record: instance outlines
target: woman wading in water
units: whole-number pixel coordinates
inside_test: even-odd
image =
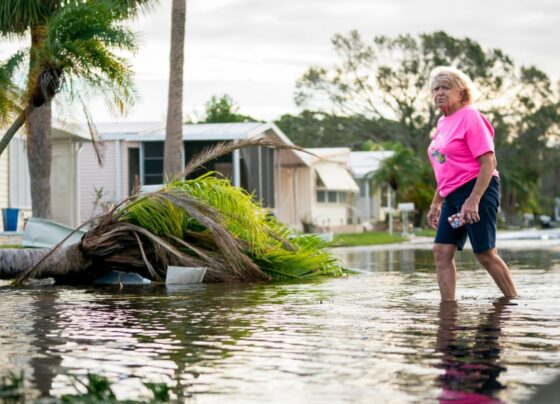
[[[431,74],[430,83],[434,104],[443,114],[437,123],[436,131],[428,150],[429,158],[435,173],[437,188],[428,215],[428,223],[437,230],[433,250],[437,271],[437,276],[442,300],[455,300],[456,278],[455,251],[462,250],[468,236],[477,259],[488,272],[506,297],[516,297],[517,292],[508,268],[497,252],[495,243],[496,237],[496,219],[500,196],[500,183],[493,143],[494,129],[486,118],[477,110],[471,106],[474,88],[470,79],[460,71],[451,67],[437,67]]]

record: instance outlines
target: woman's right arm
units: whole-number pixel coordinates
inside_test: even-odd
[[[441,209],[441,205],[443,201],[443,197],[439,193],[437,189],[436,189],[427,217],[428,223],[432,228],[437,229],[438,224],[440,216]]]

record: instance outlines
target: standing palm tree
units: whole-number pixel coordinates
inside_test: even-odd
[[[164,146],[164,172],[166,177],[171,178],[175,177],[183,169],[182,154],[182,119],[183,97],[183,77],[184,55],[186,10],[186,0],[173,0],[172,5],[170,64],[169,86],[168,93],[168,106],[166,128],[166,136]]]
[[[0,65],[0,82],[9,83],[8,91],[0,96],[0,117],[17,116],[0,142],[0,155],[20,127],[27,121],[28,137],[28,157],[31,185],[32,212],[34,216],[50,218],[50,175],[52,142],[51,123],[51,101],[58,92],[65,89],[71,100],[77,100],[94,92],[102,94],[117,111],[123,112],[125,105],[130,104],[133,98],[132,73],[125,59],[114,54],[113,49],[136,50],[135,38],[132,32],[118,23],[135,15],[143,8],[153,4],[156,0],[5,0],[0,3],[0,37],[21,37],[30,33],[31,46],[17,53]],[[25,82],[18,89],[17,78],[26,62],[28,66]]]
[[[386,159],[381,163],[380,167],[372,176],[375,185],[380,186],[387,183],[398,196],[402,196],[402,194],[406,194],[410,189],[415,187],[418,177],[420,162],[412,149],[405,147],[400,143],[391,143],[384,146],[389,150],[391,150],[395,153],[390,157]]]
[[[419,227],[424,212],[430,205],[434,190],[433,175],[428,161],[424,160],[417,156],[413,150],[404,146],[400,143],[387,143],[382,146],[394,152],[392,156],[386,159],[381,163],[380,167],[372,176],[375,188],[387,184],[395,193],[397,201],[405,202],[414,202],[416,211],[414,222],[415,227]]]

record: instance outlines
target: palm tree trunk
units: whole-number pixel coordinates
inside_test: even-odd
[[[9,279],[14,278],[25,270],[31,267],[41,259],[48,253],[49,249],[0,249],[0,279]]]
[[[87,278],[89,271],[86,270],[91,264],[91,260],[84,255],[79,243],[54,250],[37,268],[36,274],[33,278],[45,278],[49,277],[60,278]],[[16,277],[34,265],[46,256],[50,249],[0,249],[0,279],[11,279]]]
[[[31,192],[32,216],[51,219],[51,206],[50,183],[52,152],[52,121],[50,100],[46,90],[41,84],[40,73],[42,69],[39,56],[46,38],[46,29],[44,25],[39,24],[31,26],[31,41],[29,70],[27,86],[31,104],[34,108],[30,109],[26,117],[28,134],[27,153]]]
[[[169,87],[168,92],[168,106],[166,128],[166,135],[164,147],[164,173],[167,178],[172,178],[176,176],[181,172],[183,167],[182,154],[183,147],[182,136],[183,81],[184,50],[185,38],[186,4],[186,0],[173,0],[172,5],[171,38]]]
[[[31,192],[32,212],[32,216],[50,219],[52,217],[51,212],[51,192],[50,183],[52,152],[52,126],[51,103],[49,102],[40,107],[32,109],[27,118],[28,137],[27,146],[28,168],[29,168]]]

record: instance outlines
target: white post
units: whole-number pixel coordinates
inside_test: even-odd
[[[294,167],[293,169],[292,167],[292,185],[293,213],[293,218],[292,223],[295,225],[299,225],[300,218],[299,217],[298,211],[297,186],[298,186],[297,179],[297,172],[298,168]]]
[[[144,142],[140,142],[139,153],[139,176],[140,176],[139,180],[140,186],[144,185]]]
[[[121,161],[122,163],[121,154],[121,141],[116,139],[115,144],[115,203],[119,203],[122,199],[122,189],[121,180],[122,172]]]
[[[403,228],[402,234],[403,236],[407,236],[408,234],[408,212],[404,212],[403,210],[402,214],[402,218]]]
[[[233,151],[232,156],[233,170],[232,181],[233,185],[239,187],[241,182],[240,179],[240,153],[239,149],[237,149]]]
[[[83,143],[74,143],[74,150],[75,168],[74,166],[75,174],[75,197],[74,201],[75,205],[73,222],[73,227],[78,227],[81,223],[81,211],[80,184],[80,166],[79,155],[83,148]]]
[[[273,189],[273,196],[272,200],[273,206],[273,210],[276,216],[278,215],[278,191],[279,183],[278,185],[279,177],[278,153],[277,149],[273,149],[272,155],[273,161],[273,180],[274,184]]]
[[[262,169],[262,146],[258,146],[257,148],[258,164],[258,199],[260,200],[264,200],[263,195],[263,191],[262,186],[263,188]]]
[[[389,230],[389,234],[392,235],[393,233],[393,225],[392,206],[392,190],[390,186],[388,186],[387,198],[387,202],[389,211],[389,225],[388,223]]]
[[[366,214],[366,220],[370,221],[371,217],[371,209],[370,203],[371,205],[370,196],[369,179],[366,178],[365,181],[365,187],[364,185],[366,208],[365,212]]]

